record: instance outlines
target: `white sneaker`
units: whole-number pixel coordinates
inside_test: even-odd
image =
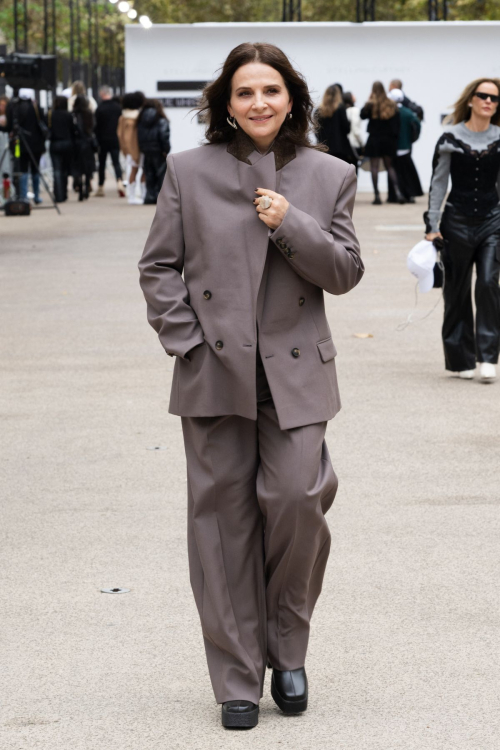
[[[475,372],[475,370],[467,370],[465,371],[460,371],[458,374],[459,378],[470,380],[468,379],[473,379]]]
[[[143,200],[137,196],[136,191],[136,184],[135,182],[128,185],[126,189],[127,191],[128,203],[131,205],[142,205]]]
[[[496,377],[496,368],[494,364],[488,363],[480,363],[480,377],[481,381],[487,383],[491,383]]]

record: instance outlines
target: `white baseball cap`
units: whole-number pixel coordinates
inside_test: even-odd
[[[402,103],[404,99],[404,94],[402,90],[400,89],[391,89],[388,93],[389,98],[391,98],[394,102],[398,103]]]
[[[434,267],[437,261],[437,252],[432,242],[427,240],[422,240],[413,247],[408,256],[407,261],[407,266],[410,271],[418,280],[419,290],[424,293],[428,292],[433,288],[434,282]]]

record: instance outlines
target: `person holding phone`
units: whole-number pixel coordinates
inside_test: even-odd
[[[427,240],[443,239],[441,255],[444,267],[444,296],[445,308],[442,332],[446,369],[458,374],[462,379],[473,379],[477,362],[480,362],[480,377],[483,382],[491,382],[495,379],[500,345],[500,213],[499,190],[500,164],[500,80],[492,78],[481,78],[475,80],[466,87],[456,103],[448,125],[437,143],[434,155],[428,209],[424,215]],[[471,294],[472,270],[475,264],[477,276],[475,290],[476,315],[475,330]],[[441,217],[441,210],[451,176],[451,188]]]

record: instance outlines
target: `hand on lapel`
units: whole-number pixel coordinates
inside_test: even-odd
[[[289,202],[281,195],[271,190],[260,188],[255,190],[258,196],[254,201],[259,217],[269,228],[274,229],[278,228],[281,224],[289,207]],[[271,200],[270,206],[266,209],[260,202],[260,198],[266,196]]]

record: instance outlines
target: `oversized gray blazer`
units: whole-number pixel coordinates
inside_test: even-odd
[[[351,218],[356,188],[355,169],[341,160],[315,150],[278,143],[268,155],[261,155],[241,133],[231,144],[205,146],[168,156],[166,176],[158,199],[157,210],[140,264],[140,282],[147,302],[148,318],[168,355],[176,355],[169,411],[180,416],[203,417],[234,415],[256,420],[256,353],[258,345],[282,430],[332,419],[340,408],[335,363],[336,351],[325,314],[323,290],[338,295],[348,292],[361,280],[364,270]],[[281,226],[272,232],[259,217],[253,204],[258,186],[284,194],[290,205]]]

